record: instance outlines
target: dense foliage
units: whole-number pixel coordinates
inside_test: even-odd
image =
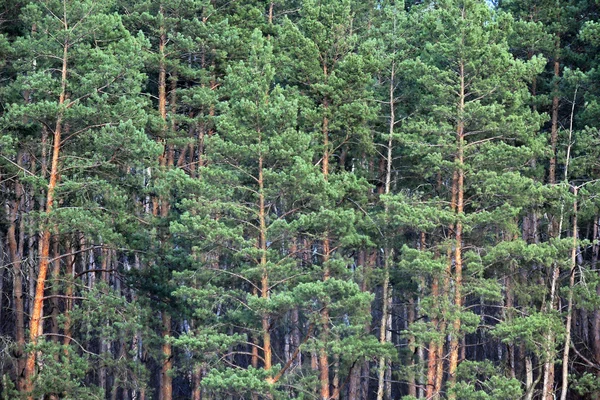
[[[600,395],[600,201],[600,166],[599,5],[592,1],[524,1],[442,0],[437,1],[347,0],[3,0],[0,6],[0,397],[6,399],[321,399],[527,399],[597,399]]]

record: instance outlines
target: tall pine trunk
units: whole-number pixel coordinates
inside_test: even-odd
[[[569,356],[571,341],[571,331],[573,312],[573,290],[575,282],[575,271],[577,264],[577,242],[578,238],[577,219],[577,200],[578,188],[574,186],[574,193],[575,199],[573,205],[573,226],[571,256],[571,264],[569,282],[567,313],[565,325],[565,334],[563,355],[562,362],[562,387],[560,400],[566,400],[568,392],[568,380]]]
[[[160,400],[172,400],[172,378],[171,374],[172,364],[172,350],[171,345],[167,338],[171,333],[171,317],[167,311],[163,310],[161,313],[163,342],[161,348],[163,361],[161,366],[160,385]],[[166,107],[167,101],[166,60],[166,54],[165,50],[167,41],[166,32],[166,28],[163,22],[159,28],[159,65],[158,88],[158,110],[165,126],[163,133],[166,133],[167,111]],[[168,145],[165,137],[163,140],[164,149],[159,161],[160,166],[164,167],[168,164],[172,165],[173,151],[169,143]],[[158,199],[154,202],[153,209],[153,215],[158,215],[160,210],[160,216],[164,218],[168,217],[168,201],[164,199]],[[164,16],[164,10],[161,3],[160,14]]]
[[[55,191],[60,179],[59,163],[65,101],[67,93],[67,74],[69,41],[66,37],[63,46],[61,77],[61,89],[58,102],[58,112],[53,134],[53,140],[50,175],[46,194],[45,209],[46,215],[50,215],[54,209]],[[41,332],[44,301],[44,292],[48,271],[51,234],[50,227],[46,224],[42,230],[39,244],[40,250],[37,279],[30,323],[30,334],[29,341],[32,346],[37,345]],[[34,400],[30,394],[34,388],[34,384],[36,357],[36,351],[31,351],[28,355],[25,367],[25,382],[24,391],[29,394],[28,399]],[[62,21],[67,34],[69,29],[65,14]]]
[[[388,318],[390,298],[389,292],[390,274],[391,265],[393,260],[394,252],[392,247],[387,242],[384,251],[384,277],[382,285],[382,314],[380,322],[380,343],[385,344],[388,338]],[[392,61],[389,89],[389,95],[390,115],[388,127],[388,135],[385,184],[385,194],[390,194],[391,182],[392,156],[394,127],[396,123],[395,116],[394,88],[395,82],[395,65]],[[384,396],[384,389],[386,366],[386,357],[380,355],[378,370],[378,381],[377,400],[382,400]],[[389,207],[386,203],[384,211],[386,222],[389,222]]]
[[[320,394],[321,400],[330,400],[329,373],[329,364],[327,350],[327,345],[329,338],[329,305],[324,303],[320,314],[321,326],[320,345],[318,357],[318,362],[320,374]],[[326,114],[322,121],[323,150],[322,167],[322,175],[327,182],[329,175],[329,120]],[[323,265],[323,282],[326,282],[330,277],[329,261],[330,255],[330,240],[328,232],[324,232],[323,239],[323,255],[322,259]],[[324,98],[323,103],[324,112],[327,113],[328,109],[328,100]],[[326,80],[328,76],[326,64],[323,64],[323,72]]]
[[[458,107],[459,116],[457,127],[457,150],[456,163],[457,183],[455,188],[456,192],[456,215],[454,253],[454,306],[457,312],[460,312],[462,305],[462,232],[463,229],[462,220],[464,209],[464,154],[465,129],[463,117],[465,102],[465,77],[464,64],[462,61],[459,66],[460,80],[459,109]],[[459,359],[459,342],[461,323],[460,317],[456,317],[453,322],[453,334],[450,342],[449,373],[450,390],[453,388],[456,382],[456,371]],[[447,398],[455,400],[456,396],[451,390]]]
[[[259,196],[259,231],[260,263],[262,272],[261,283],[261,298],[266,301],[269,297],[269,273],[267,267],[267,236],[266,215],[264,191],[263,157],[262,152],[259,156],[258,174]],[[264,310],[261,317],[263,341],[264,368],[267,373],[266,381],[270,384],[274,383],[270,372],[272,367],[271,333],[270,330],[270,315]],[[259,138],[259,147],[262,133],[258,132]]]

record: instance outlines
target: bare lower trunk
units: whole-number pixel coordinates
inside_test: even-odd
[[[361,399],[365,399],[369,398],[370,393],[369,392],[370,370],[370,365],[369,361],[365,361],[362,365],[361,374],[360,398]]]
[[[321,329],[319,355],[320,387],[320,394],[321,400],[330,400],[329,374],[329,364],[327,350],[327,344],[329,340],[329,304],[323,304],[320,317],[321,323]],[[329,174],[329,121],[326,115],[322,121],[323,148],[322,169],[323,178],[327,181]],[[323,283],[330,279],[330,272],[328,263],[330,255],[330,242],[329,233],[325,232],[323,238]],[[324,99],[323,104],[324,109],[328,110],[328,101]],[[324,64],[323,69],[325,77],[327,77],[327,68]]]
[[[357,361],[352,367],[350,374],[349,386],[348,393],[348,400],[360,400],[360,380],[361,366]]]
[[[340,392],[340,369],[339,354],[335,354],[334,357],[334,362],[332,385],[332,392],[331,399],[334,400],[339,400]]]
[[[58,321],[59,311],[59,305],[58,292],[60,268],[59,245],[59,240],[57,235],[53,242],[53,248],[52,252],[54,261],[53,260],[52,281],[52,286],[51,313],[51,325],[52,341],[57,343],[59,339],[58,333],[59,333]]]
[[[454,305],[457,311],[462,310],[462,230],[463,228],[462,223],[464,188],[464,134],[464,122],[460,119],[457,126],[457,165],[456,208],[457,221],[455,225],[454,264]],[[461,323],[460,317],[454,319],[453,324],[453,334],[450,343],[449,376],[450,389],[456,384],[456,371],[459,359],[459,342]],[[459,105],[459,109],[461,113],[464,109],[465,90],[464,71],[464,66],[462,62],[460,65],[460,75],[461,83]],[[451,390],[447,398],[451,400],[457,398]]]
[[[201,386],[202,376],[202,368],[201,364],[198,364],[194,366],[193,372],[192,385],[193,385],[192,392],[192,400],[202,400],[202,390]]]
[[[321,311],[321,331],[320,340],[321,342],[318,357],[318,362],[320,374],[320,392],[322,400],[330,400],[329,375],[329,364],[327,350],[327,345],[329,338],[329,310],[326,304]],[[328,271],[326,271],[326,276],[328,280]]]
[[[550,161],[548,180],[550,184],[556,183],[556,161],[557,159],[556,154],[558,138],[558,119],[559,103],[558,88],[558,80],[560,72],[560,63],[557,57],[555,57],[554,66],[554,72],[555,84],[554,89],[555,93],[553,96],[552,104],[551,127],[551,149],[552,151]]]
[[[298,349],[298,353],[295,360],[292,360],[294,366],[302,366],[302,354],[300,350],[300,331],[299,312],[296,306],[291,312],[291,321],[292,325],[291,340],[291,344],[293,349]]]
[[[392,252],[389,248],[385,250],[384,273],[384,280],[382,286],[382,316],[380,322],[380,336],[379,341],[383,344],[387,342],[388,322],[388,312],[390,300],[389,291],[389,271],[391,263]],[[386,366],[386,358],[382,356],[379,358],[378,373],[378,381],[377,400],[382,400],[384,397],[384,389]]]
[[[555,374],[554,361],[555,333],[550,329],[546,335],[544,369],[542,395],[542,400],[554,400],[554,384]],[[554,309],[555,293],[559,275],[559,268],[557,264],[553,268],[553,273],[551,287],[551,293],[549,301],[549,306],[550,310]]]
[[[24,239],[21,233],[24,228],[23,219],[23,215],[18,213],[22,212],[23,198],[24,195],[22,186],[19,182],[15,182],[15,200],[11,202],[12,206],[9,211],[9,202],[6,203],[7,213],[10,217],[10,224],[7,232],[7,236],[10,264],[13,270],[13,296],[15,316],[15,339],[17,346],[15,357],[15,374],[17,378],[17,389],[23,392],[25,383],[24,378],[25,360],[24,349],[25,345],[24,314],[23,284],[22,277],[22,263],[23,243]],[[17,236],[17,221],[18,217],[20,218],[19,227],[21,232]],[[18,163],[22,159],[22,155],[18,155]]]
[[[436,386],[436,374],[438,362],[437,360],[438,350],[438,346],[443,346],[440,341],[439,345],[435,340],[431,340],[428,347],[428,355],[426,387],[426,399],[433,399],[437,397]],[[439,303],[439,280],[437,276],[433,278],[432,289],[432,295],[434,304]],[[438,326],[437,316],[432,321],[433,328],[436,329]]]
[[[513,318],[513,314],[512,310],[514,306],[514,295],[512,285],[512,276],[514,273],[514,267],[511,266],[511,275],[505,277],[506,296],[506,300],[505,305],[507,310],[505,318],[510,323]],[[515,347],[514,343],[509,343],[506,345],[507,351],[507,366],[509,371],[509,375],[512,379],[516,378],[515,361]]]
[[[409,359],[408,362],[408,378],[407,376],[408,392],[409,396],[417,397],[417,391],[415,367],[414,354],[416,350],[415,339],[414,335],[409,335],[408,340]],[[415,306],[414,299],[411,297],[407,306],[408,310],[407,309],[406,328],[407,330],[414,323],[415,319]]]
[[[267,236],[266,213],[264,191],[263,160],[262,152],[259,156],[258,170],[259,200],[259,248],[261,253],[260,266],[262,270],[261,285],[261,298],[266,301],[270,298],[269,289],[269,272],[267,268]],[[272,366],[271,334],[270,329],[270,315],[264,311],[261,319],[262,325],[264,370],[267,372],[266,383],[273,384],[273,378],[270,373]],[[260,132],[258,132],[259,144],[262,138]]]
[[[532,360],[530,356],[525,356],[525,377],[526,381],[525,385],[526,387],[525,400],[532,400],[534,392],[535,386],[533,379],[533,369]]]
[[[577,264],[577,241],[578,237],[577,222],[577,187],[575,187],[574,192],[575,200],[573,206],[573,231],[572,238],[573,240],[571,252],[571,264],[569,284],[567,315],[565,325],[565,337],[562,364],[562,387],[560,400],[566,400],[568,391],[568,380],[569,358],[569,354],[571,342],[571,331],[573,311],[573,290],[575,282],[575,272]]]
[[[435,379],[433,399],[437,399],[441,398],[443,380],[444,376],[444,365],[445,353],[444,349],[445,345],[444,340],[437,344],[436,349],[436,353],[435,360],[436,358],[435,371]],[[440,332],[445,332],[447,327],[446,323],[443,319],[439,324]]]
[[[172,352],[170,343],[166,340],[171,334],[171,317],[169,313],[165,311],[161,311],[162,323],[162,335],[163,339],[162,350],[163,361],[161,369],[161,386],[162,400],[170,400],[172,397],[172,376],[170,375],[173,363],[172,358]]]
[[[384,277],[382,285],[382,315],[380,323],[380,343],[385,344],[388,339],[388,322],[389,304],[391,299],[389,291],[390,275],[390,270],[394,255],[393,249],[386,245],[384,252]],[[393,140],[394,128],[396,123],[395,116],[395,104],[394,100],[395,96],[394,90],[395,84],[395,64],[392,62],[389,87],[389,97],[390,115],[388,127],[388,138],[386,162],[385,188],[384,193],[389,195],[391,187],[391,176],[392,162]],[[382,355],[379,359],[377,400],[382,400],[384,395],[384,387],[387,359]],[[385,210],[385,219],[389,221],[389,208],[386,203]]]

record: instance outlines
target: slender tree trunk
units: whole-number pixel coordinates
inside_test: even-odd
[[[59,241],[58,232],[55,227],[55,232],[57,232],[52,244],[53,263],[52,278],[52,294],[53,296],[51,300],[51,325],[52,341],[56,343],[60,340],[58,335],[59,331],[58,321],[59,311],[59,306],[58,291],[60,270]]]
[[[448,301],[442,302],[438,326],[438,330],[441,335],[446,335],[447,323],[448,305],[451,288],[450,282],[452,274],[452,259],[453,261],[452,247],[449,246],[446,253],[447,262],[443,282],[443,295],[448,297]],[[437,349],[435,368],[435,382],[433,394],[433,399],[438,399],[441,393],[444,374],[444,361],[445,357],[444,348],[444,338],[437,345]],[[452,211],[456,213],[458,188],[458,171],[455,170],[453,174],[451,192],[451,202],[450,206]],[[448,226],[449,235],[455,234],[455,225]]]
[[[163,339],[162,350],[163,361],[161,371],[161,391],[163,400],[168,400],[172,398],[172,379],[170,372],[172,368],[172,351],[170,343],[166,339],[171,333],[171,317],[169,313],[165,311],[161,311],[162,327],[162,335]]]
[[[15,368],[15,374],[17,378],[17,389],[23,392],[25,383],[24,378],[25,361],[24,352],[25,343],[24,316],[23,286],[22,275],[23,237],[22,232],[24,228],[24,222],[23,204],[24,192],[20,181],[15,181],[15,199],[11,202],[12,206],[6,203],[7,213],[9,216],[9,227],[7,233],[7,237],[9,254],[9,258],[13,271],[13,293],[15,317],[15,339],[17,346]],[[17,165],[22,164],[22,152],[17,155]],[[17,222],[19,225],[19,235],[17,240]]]
[[[558,138],[558,118],[559,106],[558,83],[560,75],[560,60],[558,59],[558,55],[555,55],[554,66],[554,91],[552,103],[551,118],[551,147],[552,151],[550,160],[548,180],[550,184],[556,184],[556,170],[557,156],[556,154]],[[557,37],[556,51],[557,53],[560,45],[560,37]]]
[[[512,285],[512,276],[514,273],[514,266],[511,265],[510,269],[511,273],[505,277],[506,297],[505,305],[507,310],[505,314],[506,320],[510,323],[513,319],[514,295]],[[507,343],[507,365],[509,372],[510,378],[516,378],[515,361],[515,347],[514,343]]]
[[[394,128],[396,123],[395,116],[394,85],[395,87],[395,64],[392,62],[389,87],[389,95],[390,115],[388,127],[388,136],[385,183],[385,194],[389,194],[391,186],[391,176]],[[388,318],[389,292],[390,270],[394,255],[393,248],[387,244],[384,250],[384,277],[382,285],[382,316],[380,322],[380,343],[384,344],[387,340],[387,332]],[[386,357],[380,355],[379,360],[377,400],[382,400],[384,395],[384,388],[386,364]],[[389,207],[386,202],[385,209],[385,218],[389,223]]]
[[[64,332],[63,345],[67,347],[70,343],[72,333],[71,328],[71,312],[73,308],[74,282],[75,262],[76,262],[75,253],[75,248],[73,243],[67,243],[67,247],[69,251],[67,254],[65,268],[65,299],[64,322]]]
[[[357,400],[361,399],[361,383],[362,385],[361,377],[363,365],[369,363],[361,358],[355,361],[351,369],[348,387],[348,395],[349,400]],[[357,265],[362,266],[363,270],[363,275],[361,279],[360,286],[362,292],[368,292],[370,271],[372,270],[372,265],[367,260],[366,250],[362,247],[358,252]],[[369,322],[367,322],[364,327],[365,333],[369,334],[371,330],[371,326]]]
[[[329,366],[327,350],[327,345],[329,338],[329,308],[327,304],[324,304],[321,313],[321,329],[322,329],[320,337],[321,342],[319,352],[319,363],[321,395],[321,400],[330,400],[329,375]],[[330,273],[328,263],[330,255],[329,240],[327,232],[323,243],[323,266],[324,264],[323,280],[326,281],[330,278]]]
[[[192,400],[202,400],[202,389],[201,385],[202,377],[202,364],[198,364],[194,366],[193,375],[193,383],[192,396]]]
[[[327,345],[329,338],[329,305],[324,303],[321,312],[321,329],[319,355],[320,387],[320,394],[321,400],[330,400],[329,375],[329,364],[327,350]],[[322,121],[323,152],[322,165],[322,175],[327,182],[329,175],[329,145],[329,120],[326,113]],[[325,232],[323,236],[323,282],[326,282],[330,277],[329,261],[330,255],[330,242],[329,233]],[[327,114],[329,103],[327,99],[323,99],[323,108]],[[326,80],[328,76],[327,65],[323,62],[323,72]]]
[[[526,392],[524,396],[525,400],[532,400],[535,388],[535,383],[533,379],[533,365],[532,360],[530,356],[525,356],[525,380]]]
[[[554,394],[554,376],[555,372],[554,365],[554,356],[555,336],[554,332],[550,329],[546,336],[545,351],[543,386],[542,400],[553,400]],[[550,298],[548,308],[553,311],[554,305],[559,275],[559,268],[557,264],[553,268],[553,273],[552,277]]]
[[[54,211],[55,192],[56,187],[60,180],[59,169],[59,163],[64,109],[67,87],[67,69],[69,44],[66,38],[63,47],[61,78],[61,90],[58,103],[58,113],[53,136],[53,143],[50,176],[46,194],[45,211],[48,216]],[[30,334],[29,343],[34,346],[37,345],[40,335],[42,324],[41,316],[42,317],[44,301],[44,291],[48,270],[51,233],[48,227],[45,227],[41,233],[40,244],[39,266],[34,300],[32,313],[30,321]],[[31,393],[34,387],[35,368],[36,360],[36,351],[31,351],[28,355],[25,368],[25,383],[24,392]],[[63,22],[67,32],[68,28],[65,14]],[[33,400],[32,396],[28,395],[29,400]]]
[[[555,50],[554,73],[555,82],[553,103],[552,110],[552,132],[551,136],[552,154],[554,161],[554,171],[551,158],[551,172],[555,174],[549,177],[550,183],[555,183],[556,147],[558,132],[557,120],[559,104],[558,95],[558,82],[560,70],[560,65],[558,56],[560,48],[560,36],[556,35]],[[556,338],[556,333],[551,330],[547,336],[547,349],[542,400],[550,400],[554,398],[554,383],[555,377],[554,350]],[[573,122],[577,90],[576,88],[574,95],[571,112],[569,135],[569,142],[566,156],[564,174],[564,182],[568,185],[568,170],[570,161],[571,143],[573,128]],[[558,281],[560,272],[560,268],[557,262],[555,262],[552,276],[549,309],[554,309],[554,304],[555,296],[560,301],[559,295],[557,295],[558,289]],[[571,329],[570,322],[572,318],[572,293],[569,293],[569,307],[567,319],[569,325],[567,328],[567,336],[565,340],[566,347],[563,356],[568,357]],[[560,238],[562,230],[564,202],[561,206],[560,217],[557,230],[555,222],[552,227],[551,236]],[[565,397],[568,383],[568,376],[563,376],[563,387]],[[568,361],[563,366],[563,373],[566,375],[568,371]],[[576,257],[576,246],[574,244],[573,257]],[[576,235],[576,227],[573,227],[574,233]],[[575,279],[572,274],[570,280]],[[575,187],[575,196],[578,190]],[[576,260],[572,263],[576,266]]]
[[[438,351],[438,346],[443,347],[442,342],[438,343],[434,338],[429,342],[428,351],[427,378],[426,393],[426,399],[435,399],[437,395],[436,386],[437,367],[438,363],[437,359]],[[434,275],[432,285],[432,296],[434,305],[439,305],[439,277]],[[439,322],[437,316],[437,310],[436,315],[432,320],[432,324],[435,330],[438,326]]]
[[[577,220],[577,200],[578,188],[574,186],[574,194],[575,198],[573,206],[573,231],[572,238],[573,240],[571,252],[571,263],[568,298],[567,315],[565,325],[565,337],[562,364],[562,387],[560,400],[566,400],[568,391],[568,380],[569,358],[569,354],[571,342],[571,332],[573,309],[573,291],[575,280],[575,272],[577,264],[577,241],[578,237]]]
[[[267,236],[266,215],[264,191],[263,160],[262,152],[259,156],[258,174],[259,196],[259,223],[260,227],[259,238],[259,243],[261,255],[260,262],[262,272],[261,283],[261,298],[267,301],[269,298],[269,273],[267,263]],[[268,313],[263,311],[262,318],[261,316],[263,340],[264,368],[267,373],[266,383],[273,384],[273,378],[270,373],[272,366],[272,353],[271,344],[270,321],[270,317]],[[259,143],[261,140],[261,134],[259,131]]]
[[[332,392],[331,399],[334,400],[339,400],[340,392],[340,367],[339,354],[335,353],[333,357],[334,359],[334,370],[332,382]]]
[[[418,385],[417,390],[417,398],[421,399],[421,398],[425,397],[426,390],[427,384],[426,386],[425,361],[425,346],[420,342],[417,349],[418,365],[418,376],[417,381]],[[425,286],[426,286],[424,277],[421,277],[419,286],[418,293],[415,316],[420,318],[421,312],[421,299],[423,298]],[[420,248],[423,252],[426,248],[426,235],[424,231],[421,233]]]
[[[552,104],[551,139],[551,147],[552,153],[550,161],[548,181],[551,185],[556,183],[556,164],[557,158],[556,153],[558,138],[558,116],[559,106],[558,83],[560,67],[560,63],[558,57],[558,53],[556,53],[554,62],[554,92]],[[553,400],[554,373],[554,356],[553,356],[555,337],[554,332],[548,332],[546,339],[547,343],[546,358],[544,365],[544,374],[542,400]],[[558,265],[554,263],[551,282],[551,291],[549,307],[550,310],[554,309],[555,294],[560,271]],[[556,226],[556,221],[554,218],[551,228],[551,236],[555,237],[560,234],[560,230]],[[557,37],[556,52],[557,52],[560,45],[559,37]]]
[[[462,217],[464,210],[463,198],[464,194],[464,127],[463,115],[465,103],[465,80],[464,65],[461,61],[460,68],[459,120],[457,126],[457,183],[456,190],[457,194],[456,209],[457,220],[455,226],[454,274],[454,304],[456,311],[460,311],[462,306]],[[461,323],[460,316],[453,321],[453,334],[450,343],[449,377],[450,387],[452,389],[456,382],[456,370],[458,365],[459,347],[459,342]],[[451,400],[457,397],[451,390],[448,397]]]
[[[414,354],[416,350],[415,338],[414,335],[409,335],[407,341],[409,353],[408,368],[408,376],[407,380],[408,388],[408,394],[416,398],[417,396],[416,374],[415,367]],[[414,299],[411,295],[407,306],[408,310],[407,309],[406,329],[409,329],[411,325],[415,322],[415,304]]]
[[[299,311],[297,307],[294,307],[291,312],[291,321],[292,325],[291,340],[292,348],[298,351],[296,358],[293,362],[294,366],[302,366],[302,354],[300,350],[301,338],[300,337],[300,330]]]
[[[163,360],[161,365],[160,386],[160,400],[172,400],[172,378],[171,374],[172,364],[172,351],[170,342],[166,339],[171,333],[171,317],[167,311],[163,310],[161,313],[163,342],[161,347]],[[167,96],[166,45],[167,41],[166,32],[166,27],[162,24],[159,28],[159,64],[158,87],[158,111],[165,125],[163,133],[166,135],[167,129]],[[169,164],[173,165],[173,150],[171,145],[166,143],[166,137],[162,138],[164,149],[163,153],[159,158],[159,163],[162,168]],[[168,216],[169,209],[168,200],[164,199],[157,199],[153,205],[153,215],[159,215],[164,218]],[[159,13],[164,17],[164,10],[161,3]]]
[[[557,158],[556,153],[558,138],[558,112],[559,108],[558,83],[560,63],[557,56],[555,56],[554,67],[554,72],[555,84],[552,105],[551,128],[551,146],[552,154],[550,160],[548,181],[551,185],[556,183],[556,164]],[[553,400],[554,370],[553,350],[555,338],[553,332],[549,332],[547,336],[547,342],[548,349],[546,353],[546,359],[544,365],[544,375],[542,400]],[[559,274],[559,268],[556,264],[553,269],[551,288],[551,297],[550,309],[554,309],[554,295]],[[552,226],[552,237],[561,233],[556,231],[556,223],[554,219]]]

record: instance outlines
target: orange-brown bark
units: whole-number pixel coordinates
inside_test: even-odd
[[[464,63],[460,62],[460,89],[458,109],[459,116],[456,133],[457,146],[456,165],[456,169],[455,173],[457,177],[456,184],[453,188],[453,198],[456,192],[456,215],[454,249],[454,305],[457,311],[460,311],[462,307],[462,269],[463,265],[462,254],[462,234],[463,228],[462,217],[464,210],[464,153],[465,129],[463,117],[465,102],[465,76]],[[450,343],[449,370],[448,368],[450,387],[454,386],[456,379],[456,370],[458,365],[459,355],[459,342],[461,323],[460,317],[456,317],[453,322],[453,332]],[[455,394],[450,392],[448,398],[455,399]]]
[[[68,52],[69,44],[66,40],[63,46],[61,76],[61,90],[58,103],[58,112],[53,135],[53,142],[50,175],[46,194],[45,211],[48,216],[54,211],[55,191],[60,179],[59,163],[63,122],[64,109],[67,87],[67,74]],[[35,346],[38,342],[41,333],[42,325],[42,316],[44,301],[44,293],[49,264],[49,257],[51,233],[47,225],[41,233],[40,242],[39,265],[31,318],[30,321],[30,344]],[[32,351],[28,355],[25,367],[25,382],[24,391],[30,394],[34,387],[34,383],[36,356],[36,352]]]

